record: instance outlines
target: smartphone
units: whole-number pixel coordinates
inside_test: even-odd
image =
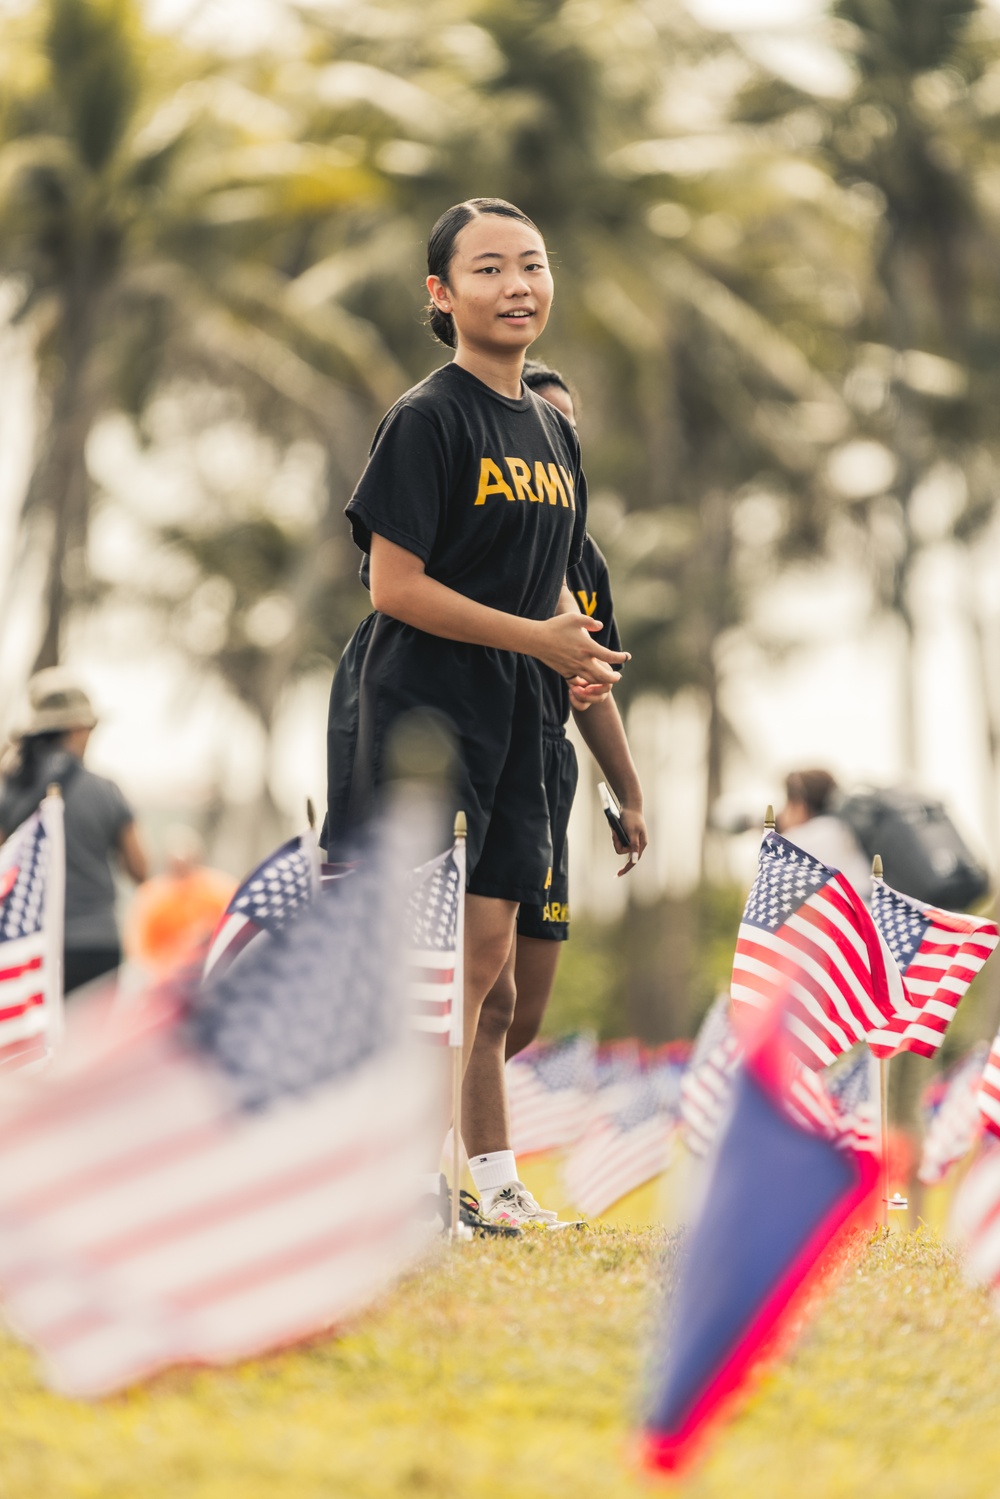
[[[606,820],[625,850],[630,850],[630,840],[620,819],[620,808],[605,782],[600,781],[597,788]]]

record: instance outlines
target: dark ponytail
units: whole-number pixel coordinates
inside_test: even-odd
[[[428,240],[427,257],[428,275],[436,276],[446,285],[458,234],[472,219],[485,214],[493,214],[518,220],[537,232],[537,227],[524,212],[505,200],[497,198],[474,198],[452,206],[435,223]],[[457,345],[453,316],[443,312],[431,301],[427,310],[427,319],[432,332],[444,345],[453,348]]]

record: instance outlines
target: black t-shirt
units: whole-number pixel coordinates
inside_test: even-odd
[[[480,603],[524,618],[545,619],[554,615],[567,568],[582,555],[586,526],[586,487],[575,430],[556,410],[524,387],[518,399],[505,398],[455,364],[437,371],[403,397],[380,424],[367,466],[346,511],[358,546],[368,554],[374,532],[422,558],[428,576]],[[488,835],[495,815],[516,805],[521,844],[510,857],[523,865],[523,877],[485,881],[479,893],[532,900],[544,881],[548,818],[542,775],[541,738],[543,700],[540,663],[519,653],[440,638],[377,612],[361,625],[344,654],[333,684],[328,748],[329,848],[344,847],[388,773],[388,746],[398,718],[418,707],[443,717],[455,732],[460,762],[457,804],[468,813],[470,889],[482,854],[484,869],[496,853]]]
[[[586,490],[576,432],[560,412],[525,387],[518,399],[504,397],[455,364],[441,368],[404,395],[378,426],[368,465],[346,510],[359,548],[369,554],[373,531],[420,557],[429,576],[477,602],[523,617],[542,619],[554,614],[565,569],[580,559],[586,527]]]
[[[585,614],[602,622],[602,629],[591,637],[596,643],[615,651],[622,649],[615,617],[607,563],[597,544],[587,535],[580,561],[568,568],[566,581],[578,607]],[[547,667],[540,666],[543,694],[543,722],[548,729],[564,725],[569,717],[570,707],[568,688],[564,679]]]

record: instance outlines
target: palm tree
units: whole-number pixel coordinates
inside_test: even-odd
[[[394,365],[349,316],[306,317],[284,297],[289,277],[279,273],[315,219],[374,199],[378,183],[347,152],[301,143],[288,114],[230,69],[144,31],[135,0],[48,0],[27,15],[4,22],[0,53],[0,271],[22,289],[17,316],[33,328],[43,403],[42,434],[25,499],[23,547],[43,541],[48,553],[43,632],[35,666],[55,663],[73,591],[67,563],[84,558],[92,493],[85,457],[88,437],[102,413],[120,408],[138,420],[165,380],[197,372],[241,386],[262,420],[312,422],[332,447],[330,411],[343,408],[342,383],[381,399],[394,381]]]

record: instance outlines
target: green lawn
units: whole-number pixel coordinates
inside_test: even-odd
[[[223,1372],[170,1374],[145,1389],[91,1407],[44,1393],[29,1354],[9,1340],[0,1342],[0,1499],[303,1499],[479,1496],[486,1493],[609,1499],[649,1493],[627,1461],[642,1355],[665,1238],[658,1230],[606,1229],[510,1244],[464,1244],[403,1285],[339,1339]],[[878,1236],[821,1310],[789,1359],[773,1369],[682,1490],[694,1499],[872,1496],[950,1498],[1000,1495],[1000,1325],[982,1295],[964,1285],[951,1253],[930,1236]]]

